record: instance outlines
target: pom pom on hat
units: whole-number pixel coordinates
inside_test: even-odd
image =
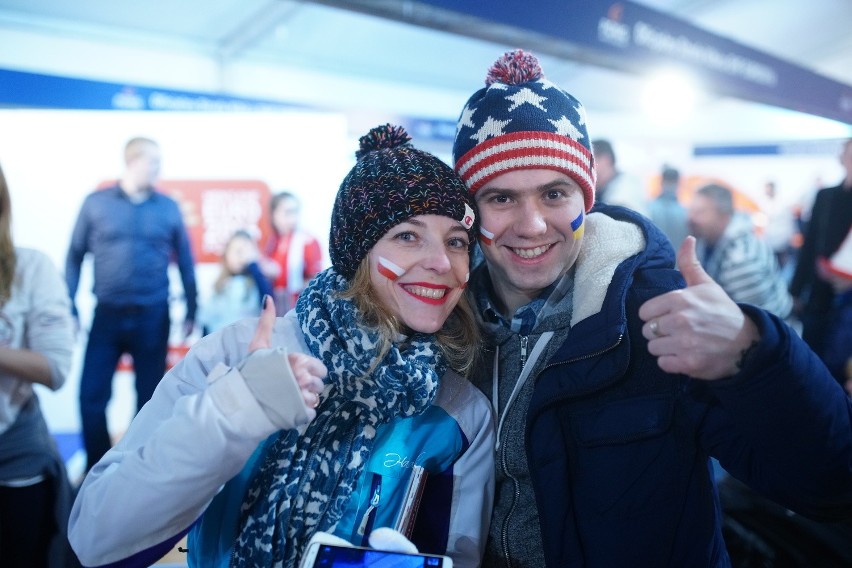
[[[329,243],[329,254],[333,266],[338,273],[348,279],[353,277],[359,265],[379,239],[393,227],[418,215],[435,214],[458,220],[467,230],[473,245],[476,232],[473,201],[464,183],[452,168],[430,153],[414,148],[410,143],[411,138],[403,127],[386,124],[372,129],[359,139],[359,148],[356,152],[357,162],[344,179],[339,188],[332,213]]]
[[[359,150],[355,152],[356,159],[360,159],[370,152],[384,149],[388,149],[407,145],[412,140],[403,127],[386,124],[387,125],[375,127],[359,139]]]
[[[522,169],[549,169],[565,173],[583,189],[586,212],[590,210],[594,202],[595,182],[594,158],[583,106],[576,98],[545,79],[537,57],[521,50],[504,53],[487,72],[486,87],[477,91],[470,97],[459,118],[453,148],[455,168],[473,194],[491,179],[507,172]]]
[[[517,85],[542,78],[543,72],[537,59],[534,55],[526,53],[521,50],[516,50],[506,53],[494,63],[488,72],[485,82],[486,86],[489,86],[496,82],[508,85]]]

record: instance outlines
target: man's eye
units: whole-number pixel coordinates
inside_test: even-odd
[[[549,190],[546,195],[548,199],[555,200],[564,197],[565,193],[561,191],[557,190]]]

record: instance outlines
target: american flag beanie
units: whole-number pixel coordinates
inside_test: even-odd
[[[477,229],[473,201],[464,183],[451,167],[432,154],[412,147],[410,143],[411,138],[402,127],[386,124],[372,129],[359,139],[359,149],[356,153],[357,162],[341,183],[333,206],[329,243],[329,256],[336,271],[347,279],[351,279],[371,248],[394,226],[418,215],[433,214],[446,216],[459,221],[468,232],[472,246]]]
[[[594,203],[595,183],[594,159],[583,106],[576,98],[544,78],[542,70],[536,57],[521,50],[504,53],[489,70],[485,81],[486,87],[475,92],[467,102],[458,120],[453,149],[455,168],[473,194],[495,176],[514,170],[540,168],[563,172],[579,184],[584,192],[584,202],[587,213]]]

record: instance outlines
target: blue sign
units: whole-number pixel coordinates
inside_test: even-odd
[[[288,109],[297,106],[279,102],[137,86],[63,77],[0,69],[0,106],[9,106],[90,110],[159,111],[199,111],[206,112],[263,111]]]
[[[694,26],[684,21],[630,1],[583,0],[419,0],[422,3],[486,21],[534,32],[530,46],[517,46],[536,52],[564,55],[566,48],[575,52],[577,60],[588,61],[631,72],[641,73],[662,65],[680,64],[699,74],[708,91],[825,117],[852,125],[852,87]],[[485,27],[467,24],[467,33],[495,41],[501,40],[498,36],[490,37]],[[555,41],[540,41],[542,36]]]

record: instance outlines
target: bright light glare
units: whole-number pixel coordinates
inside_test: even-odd
[[[694,110],[698,96],[698,90],[692,78],[682,71],[668,70],[657,73],[647,79],[642,95],[642,102],[645,112],[650,119],[659,124],[678,124],[690,116]]]

